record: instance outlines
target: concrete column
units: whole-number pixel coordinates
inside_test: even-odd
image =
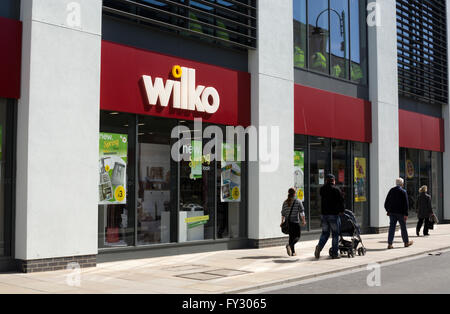
[[[102,0],[21,0],[21,19],[23,23],[23,40],[21,96],[18,106],[17,164],[15,247],[15,259],[28,260],[97,254],[98,182],[98,149],[101,34]]]
[[[372,104],[372,123],[373,141],[370,147],[370,224],[372,228],[378,229],[388,226],[388,218],[385,213],[384,204],[387,194],[394,185],[400,173],[399,166],[399,108],[398,85],[397,52],[396,0],[370,0],[369,9],[372,3],[377,3],[377,15],[381,24],[373,27],[369,22],[368,31],[369,73],[370,100]]]
[[[279,147],[279,164],[277,170],[267,172],[263,161],[250,163],[249,170],[250,181],[249,190],[249,238],[261,240],[282,237],[279,226],[281,219],[281,211],[282,203],[286,198],[288,189],[293,186],[294,163],[293,159],[294,139],[294,75],[293,52],[293,5],[292,0],[259,0],[258,5],[258,50],[249,52],[249,66],[252,82],[252,125],[257,127],[260,136],[258,142],[260,148],[267,144],[267,139],[261,137],[264,127],[279,127],[279,138],[276,143]]]
[[[444,180],[443,185],[443,217],[445,221],[450,221],[450,182],[447,180],[450,176],[450,109],[448,105],[443,106],[443,110],[444,128],[445,132],[444,136],[445,140],[445,151],[443,154],[443,176]],[[447,50],[449,53],[450,45],[449,37],[450,27],[450,2],[446,1],[447,30]],[[450,55],[448,52],[449,63],[450,65]],[[449,79],[450,77],[450,70],[449,72]]]

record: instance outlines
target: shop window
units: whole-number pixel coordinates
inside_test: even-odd
[[[431,188],[428,193],[432,196],[432,207],[435,213],[441,221],[443,218],[443,185],[442,176],[443,172],[442,161],[442,153],[438,152],[431,152]]]
[[[428,188],[428,194],[430,194],[432,198],[432,207],[436,214],[442,215],[443,198],[442,189],[442,153],[402,148],[400,150],[400,176],[405,179],[405,189],[407,190],[410,209],[409,214],[412,219],[416,218],[417,202],[420,187],[426,185]]]
[[[320,229],[321,225],[321,202],[320,189],[325,183],[325,176],[331,172],[331,161],[330,140],[325,138],[311,137],[309,141],[310,167],[310,229],[313,230]]]
[[[130,142],[130,125],[134,125],[133,120],[133,116],[114,112],[101,112],[101,131],[99,137],[99,241],[98,248],[126,247],[134,244],[134,208],[130,191],[129,181],[130,167]]]
[[[191,122],[152,117],[101,111],[101,121],[99,167],[99,248],[113,248],[131,246],[145,246],[158,244],[179,243],[220,239],[241,238],[246,236],[247,212],[246,192],[247,176],[247,163],[238,159],[218,161],[202,150],[212,139],[203,139],[203,132],[209,125],[203,125],[201,129],[195,130],[196,125]],[[225,144],[211,153],[223,154],[227,158],[246,148],[238,145]],[[174,149],[187,134],[191,137],[179,147],[183,160],[177,162],[172,155]],[[180,138],[172,138],[172,133],[175,127],[182,128]],[[225,127],[219,127],[225,136]]]
[[[231,139],[227,142],[225,128],[223,128],[225,143],[219,149],[222,156],[221,161],[216,161],[217,187],[217,239],[228,238],[237,238],[245,236],[245,204],[246,196],[245,192],[246,176],[246,163],[241,161],[239,157],[245,148],[238,144],[237,138]]]
[[[369,225],[369,189],[368,191],[369,183],[369,144],[354,142],[353,145],[353,193],[353,211],[358,222],[362,225]]]
[[[351,172],[351,160],[350,155],[348,149],[348,142],[341,140],[332,140],[332,164],[333,174],[336,179],[336,185],[341,191],[343,195],[346,209],[351,209],[351,190],[350,174]]]
[[[419,151],[414,149],[407,149],[406,152],[405,168],[406,174],[405,184],[408,195],[409,207],[409,218],[416,218],[417,216],[416,210],[417,206],[417,199],[419,194],[420,182]]]
[[[214,162],[212,164],[209,157],[203,155],[203,148],[206,143],[201,136],[203,129],[198,130],[194,129],[194,123],[188,122],[183,124],[190,134],[191,140],[189,144],[186,144],[181,147],[181,152],[190,156],[189,161],[184,160],[180,162],[180,188],[178,234],[178,243],[186,242],[208,240],[214,239],[215,216],[215,186],[216,182]]]
[[[321,226],[321,201],[320,190],[325,183],[325,176],[331,172],[336,178],[336,186],[341,190],[345,203],[345,208],[354,211],[357,221],[363,226],[369,226],[369,144],[317,137],[311,137],[300,135],[295,135],[294,162],[294,180],[298,199],[303,199],[307,221],[307,230],[318,230]]]
[[[308,164],[307,161],[308,154],[307,153],[307,136],[301,135],[295,135],[294,163],[294,187],[297,192],[297,199],[303,202],[305,209],[305,213],[307,224],[306,228],[309,229],[309,222],[310,218],[309,207],[309,183],[307,179]]]
[[[6,160],[6,145],[6,130],[7,112],[6,100],[0,98],[0,256],[3,256],[5,253],[5,248],[6,244],[5,237],[5,188]]]
[[[137,169],[137,245],[147,245],[165,243],[170,243],[172,239],[171,234],[171,220],[176,214],[177,207],[176,202],[177,166],[171,159],[171,134],[172,128],[176,126],[176,121],[166,119],[149,117],[139,117],[138,126]]]

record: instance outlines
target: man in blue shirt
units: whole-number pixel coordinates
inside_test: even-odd
[[[400,223],[401,231],[402,236],[405,247],[410,247],[414,243],[411,241],[409,241],[408,233],[406,223],[408,219],[409,211],[409,205],[407,192],[404,188],[404,180],[400,178],[396,180],[396,187],[392,188],[389,193],[386,199],[385,203],[385,207],[387,214],[390,218],[390,224],[388,240],[388,249],[393,249],[393,243],[395,235],[397,223],[398,221]]]

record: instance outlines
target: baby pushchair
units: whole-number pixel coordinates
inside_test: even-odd
[[[341,216],[341,228],[339,246],[339,251],[341,255],[346,255],[350,258],[354,258],[357,253],[360,256],[365,256],[367,251],[362,241],[361,236],[361,230],[352,211],[346,209],[345,214]],[[350,241],[345,240],[344,237],[350,237]],[[331,249],[330,252],[331,255]]]

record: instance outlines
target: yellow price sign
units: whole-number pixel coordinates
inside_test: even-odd
[[[238,200],[240,197],[240,191],[239,187],[234,187],[232,191],[232,196],[234,200]]]
[[[126,189],[122,186],[118,186],[115,191],[115,197],[116,201],[120,202],[124,201],[126,195],[125,190]]]
[[[299,189],[297,193],[297,198],[301,201],[305,200],[304,199],[304,194],[303,189]]]

